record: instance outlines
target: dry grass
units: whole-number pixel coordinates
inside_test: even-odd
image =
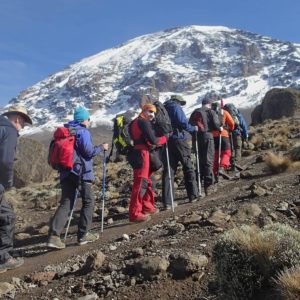
[[[264,140],[264,137],[260,135],[256,135],[258,134],[254,135],[250,138],[250,142],[257,148],[261,145]]]
[[[277,286],[279,291],[284,298],[285,299],[289,300],[293,300],[300,299],[300,266],[298,266],[293,268],[280,271],[277,277],[274,281]]]
[[[271,172],[275,174],[284,172],[289,168],[290,168],[292,164],[291,160],[287,157],[284,157],[280,155],[277,155],[271,152],[269,152],[266,154],[265,161],[266,163]]]

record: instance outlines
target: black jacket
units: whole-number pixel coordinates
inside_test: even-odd
[[[5,188],[10,188],[13,184],[13,171],[14,161],[17,143],[18,137],[18,132],[9,120],[3,116],[0,116],[0,188],[1,190],[1,185]]]

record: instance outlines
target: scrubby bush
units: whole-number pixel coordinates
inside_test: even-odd
[[[272,276],[286,267],[290,268],[300,263],[300,233],[286,225],[278,224],[274,224],[261,229],[255,227],[245,226],[227,231],[217,241],[213,250],[213,261],[215,262],[218,279],[220,285],[228,299],[251,299],[255,293],[263,287],[268,286],[271,282]]]

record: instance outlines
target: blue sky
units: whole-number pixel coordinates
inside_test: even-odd
[[[254,0],[250,1],[234,0],[106,0],[0,0],[0,106],[6,105],[8,101],[24,89],[34,84],[48,76],[81,59],[117,45],[130,39],[141,35],[179,26],[194,25],[220,25],[253,32],[286,41],[300,43],[300,0]]]

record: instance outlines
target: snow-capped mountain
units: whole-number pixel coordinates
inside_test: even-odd
[[[300,87],[300,45],[289,42],[284,42],[256,34],[239,30],[222,27],[188,26],[146,35],[134,39],[117,47],[103,51],[93,56],[86,58],[47,78],[22,92],[9,103],[19,103],[25,105],[30,111],[36,124],[43,128],[51,127],[71,117],[73,108],[80,104],[92,110],[92,120],[95,124],[109,122],[116,114],[131,108],[137,107],[141,95],[150,91],[159,91],[162,102],[174,93],[182,95],[188,102],[184,109],[188,115],[201,103],[202,98],[208,93],[215,92],[222,96],[226,102],[232,102],[241,107],[252,106],[260,102],[267,91],[274,87]]]

